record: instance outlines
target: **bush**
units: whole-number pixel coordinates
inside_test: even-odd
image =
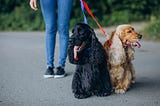
[[[160,16],[158,17],[156,17],[152,16],[151,21],[147,24],[149,25],[145,27],[144,30],[142,30],[143,35],[150,39],[156,40],[160,40]]]
[[[44,30],[44,24],[43,22],[41,13],[39,12],[34,11],[29,8],[29,4],[26,8],[26,4],[25,6],[24,4],[19,7],[15,7],[15,8],[10,14],[8,13],[2,13],[0,19],[1,23],[0,28],[0,30],[23,30],[27,31],[36,30]]]
[[[160,0],[110,0],[85,0],[88,4],[99,23],[103,26],[116,25],[116,24],[127,23],[135,21],[140,21],[149,20],[153,16],[157,16],[160,10]],[[39,10],[35,12],[36,11],[31,10],[29,6],[29,1],[27,2],[23,0],[17,0],[13,1],[7,0],[1,0],[0,3],[0,20],[1,24],[0,25],[0,29],[1,31],[6,30],[23,30],[27,31],[40,30],[44,30],[44,23],[39,5]],[[71,15],[70,26],[73,27],[76,23],[81,22],[83,22],[83,15],[80,6],[80,2],[76,0],[73,0],[73,6]],[[90,14],[86,13],[89,25],[93,27],[97,27],[96,23],[93,20],[89,15]],[[39,0],[38,0],[38,4],[39,4]]]

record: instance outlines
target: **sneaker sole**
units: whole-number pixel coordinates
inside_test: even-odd
[[[44,78],[53,78],[55,76],[53,75],[43,75]]]
[[[65,77],[65,75],[55,75],[54,78],[61,78]]]

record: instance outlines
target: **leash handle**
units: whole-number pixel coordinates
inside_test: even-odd
[[[84,8],[85,8],[94,21],[95,21],[99,28],[101,30],[105,37],[107,35],[106,32],[98,22],[93,14],[91,10],[87,4],[84,0],[80,0],[81,2],[81,7],[84,17],[84,21],[86,21],[87,20],[84,12]]]

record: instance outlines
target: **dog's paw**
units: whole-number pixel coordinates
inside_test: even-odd
[[[93,95],[100,96],[100,97],[104,96],[108,96],[111,95],[112,92],[111,91],[103,90],[95,90],[93,93]]]
[[[94,95],[102,97],[103,96],[107,96],[111,95],[111,92],[100,92],[102,93],[97,93]]]
[[[121,89],[116,89],[115,92],[117,94],[124,94],[126,91],[127,90]]]
[[[74,94],[74,97],[78,99],[84,99],[91,96],[92,95],[82,94]]]

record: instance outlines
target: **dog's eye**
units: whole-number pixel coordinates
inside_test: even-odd
[[[131,33],[133,31],[130,30],[128,31],[127,32],[127,33]]]

